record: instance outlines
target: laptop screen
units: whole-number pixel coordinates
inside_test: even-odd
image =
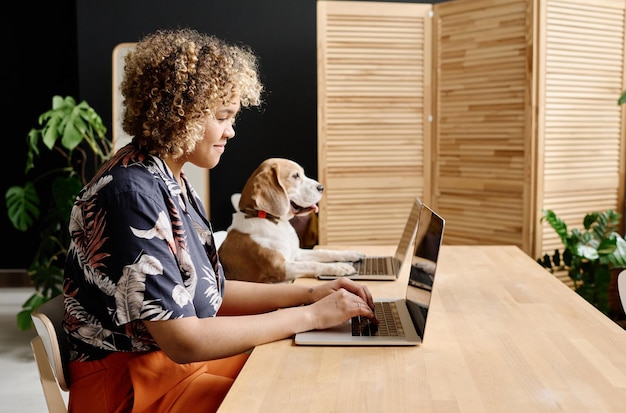
[[[413,242],[423,204],[417,197],[414,201],[397,248],[394,256],[399,269],[406,259],[408,255],[410,247]]]
[[[412,259],[406,296],[407,306],[412,319],[419,335],[423,338],[430,301],[440,247],[442,242],[445,221],[427,206],[423,204],[421,211],[415,243],[415,251]]]

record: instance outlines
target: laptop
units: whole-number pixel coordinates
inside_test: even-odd
[[[445,222],[443,219],[433,218],[427,221],[421,221],[415,237],[415,250],[411,260],[410,274],[409,278],[412,284],[428,290],[432,290],[435,270],[443,235],[443,229]]]
[[[345,276],[355,280],[379,281],[392,281],[398,279],[402,265],[406,261],[416,235],[418,219],[423,205],[421,199],[417,198],[414,201],[395,252],[393,256],[367,256],[358,261],[351,262],[357,273]],[[316,278],[323,280],[329,280],[344,277],[344,276],[320,275]]]
[[[445,220],[426,205],[421,203],[417,231],[421,236],[416,238],[412,263],[418,270],[410,271],[404,298],[393,298],[375,299],[376,315],[381,323],[377,326],[364,317],[356,317],[335,327],[322,330],[313,330],[296,334],[294,340],[296,345],[316,345],[331,346],[335,345],[354,346],[407,346],[418,345],[423,342],[433,286],[435,281],[436,268],[445,225]],[[387,319],[392,319],[389,325],[385,324]],[[422,273],[428,274],[426,279]]]

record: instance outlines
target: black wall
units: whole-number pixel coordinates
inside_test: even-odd
[[[5,121],[6,141],[10,150],[2,151],[2,175],[8,178],[0,184],[0,193],[4,194],[10,185],[22,183],[25,158],[25,137],[43,111],[49,109],[52,95],[72,95],[89,103],[101,116],[112,134],[112,51],[118,43],[136,41],[149,32],[164,28],[189,27],[232,41],[249,44],[259,57],[262,79],[266,87],[265,102],[261,110],[247,110],[242,113],[235,128],[237,135],[229,144],[220,164],[210,172],[211,219],[216,230],[225,229],[230,223],[232,211],[229,198],[231,193],[240,191],[252,170],[266,157],[288,157],[303,165],[308,175],[317,177],[316,0],[132,0],[81,1],[58,0],[33,7],[32,3],[13,4],[19,11],[10,15],[19,16],[3,27],[9,54],[4,55],[3,62],[10,75],[6,82],[10,94],[5,95]],[[34,252],[36,232],[24,234],[14,230],[6,217],[4,201],[0,219],[0,230],[10,250],[0,255],[0,268],[26,268]],[[434,3],[439,1],[408,0],[403,2]]]
[[[161,28],[191,27],[233,41],[248,44],[259,56],[262,79],[266,87],[265,102],[261,110],[244,110],[235,125],[236,137],[229,144],[219,165],[210,172],[211,219],[215,230],[226,229],[231,220],[230,194],[240,191],[252,170],[266,157],[288,157],[302,164],[310,175],[317,176],[316,111],[316,37],[315,0],[274,0],[270,1],[246,0],[212,1],[182,0],[172,1],[134,0],[111,0],[95,2],[77,1],[79,70],[81,96],[97,109],[107,124],[111,124],[111,52],[118,43],[136,41],[145,34]]]
[[[4,248],[0,256],[0,269],[27,268],[31,261],[38,241],[38,230],[25,233],[15,230],[8,219],[4,195],[11,185],[23,185],[25,181],[26,138],[30,129],[37,126],[38,115],[51,108],[52,95],[71,95],[77,97],[79,93],[75,4],[74,0],[58,0],[42,2],[12,2],[10,13],[6,13],[1,26],[4,42],[2,54],[3,78],[3,122],[2,137],[3,147],[0,151],[0,192],[2,200],[0,210],[0,232]]]

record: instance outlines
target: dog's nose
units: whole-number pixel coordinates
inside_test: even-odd
[[[321,184],[320,183],[317,187],[318,192],[322,193],[324,190],[324,186]]]

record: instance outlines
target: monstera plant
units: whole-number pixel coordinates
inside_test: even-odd
[[[27,270],[35,289],[34,293],[27,299],[17,317],[18,327],[24,331],[32,327],[30,313],[41,304],[62,292],[63,270],[69,242],[68,222],[74,199],[82,187],[95,172],[111,156],[112,145],[106,134],[107,130],[97,112],[84,101],[77,104],[73,97],[53,96],[52,108],[39,116],[38,121],[39,128],[32,128],[27,136],[26,160],[25,173],[28,181],[22,186],[11,186],[5,194],[8,216],[13,226],[20,231],[36,230],[41,236],[32,262]],[[45,156],[46,164],[35,165],[35,161]]]
[[[573,282],[576,292],[601,311],[609,315],[609,287],[612,269],[626,268],[626,240],[616,232],[622,215],[612,210],[588,213],[583,219],[583,231],[576,228],[569,231],[567,225],[551,210],[543,210],[543,216],[541,220],[548,222],[560,238],[563,244],[563,252],[557,249],[552,256],[546,254],[537,262],[552,272],[562,270],[566,270]]]

